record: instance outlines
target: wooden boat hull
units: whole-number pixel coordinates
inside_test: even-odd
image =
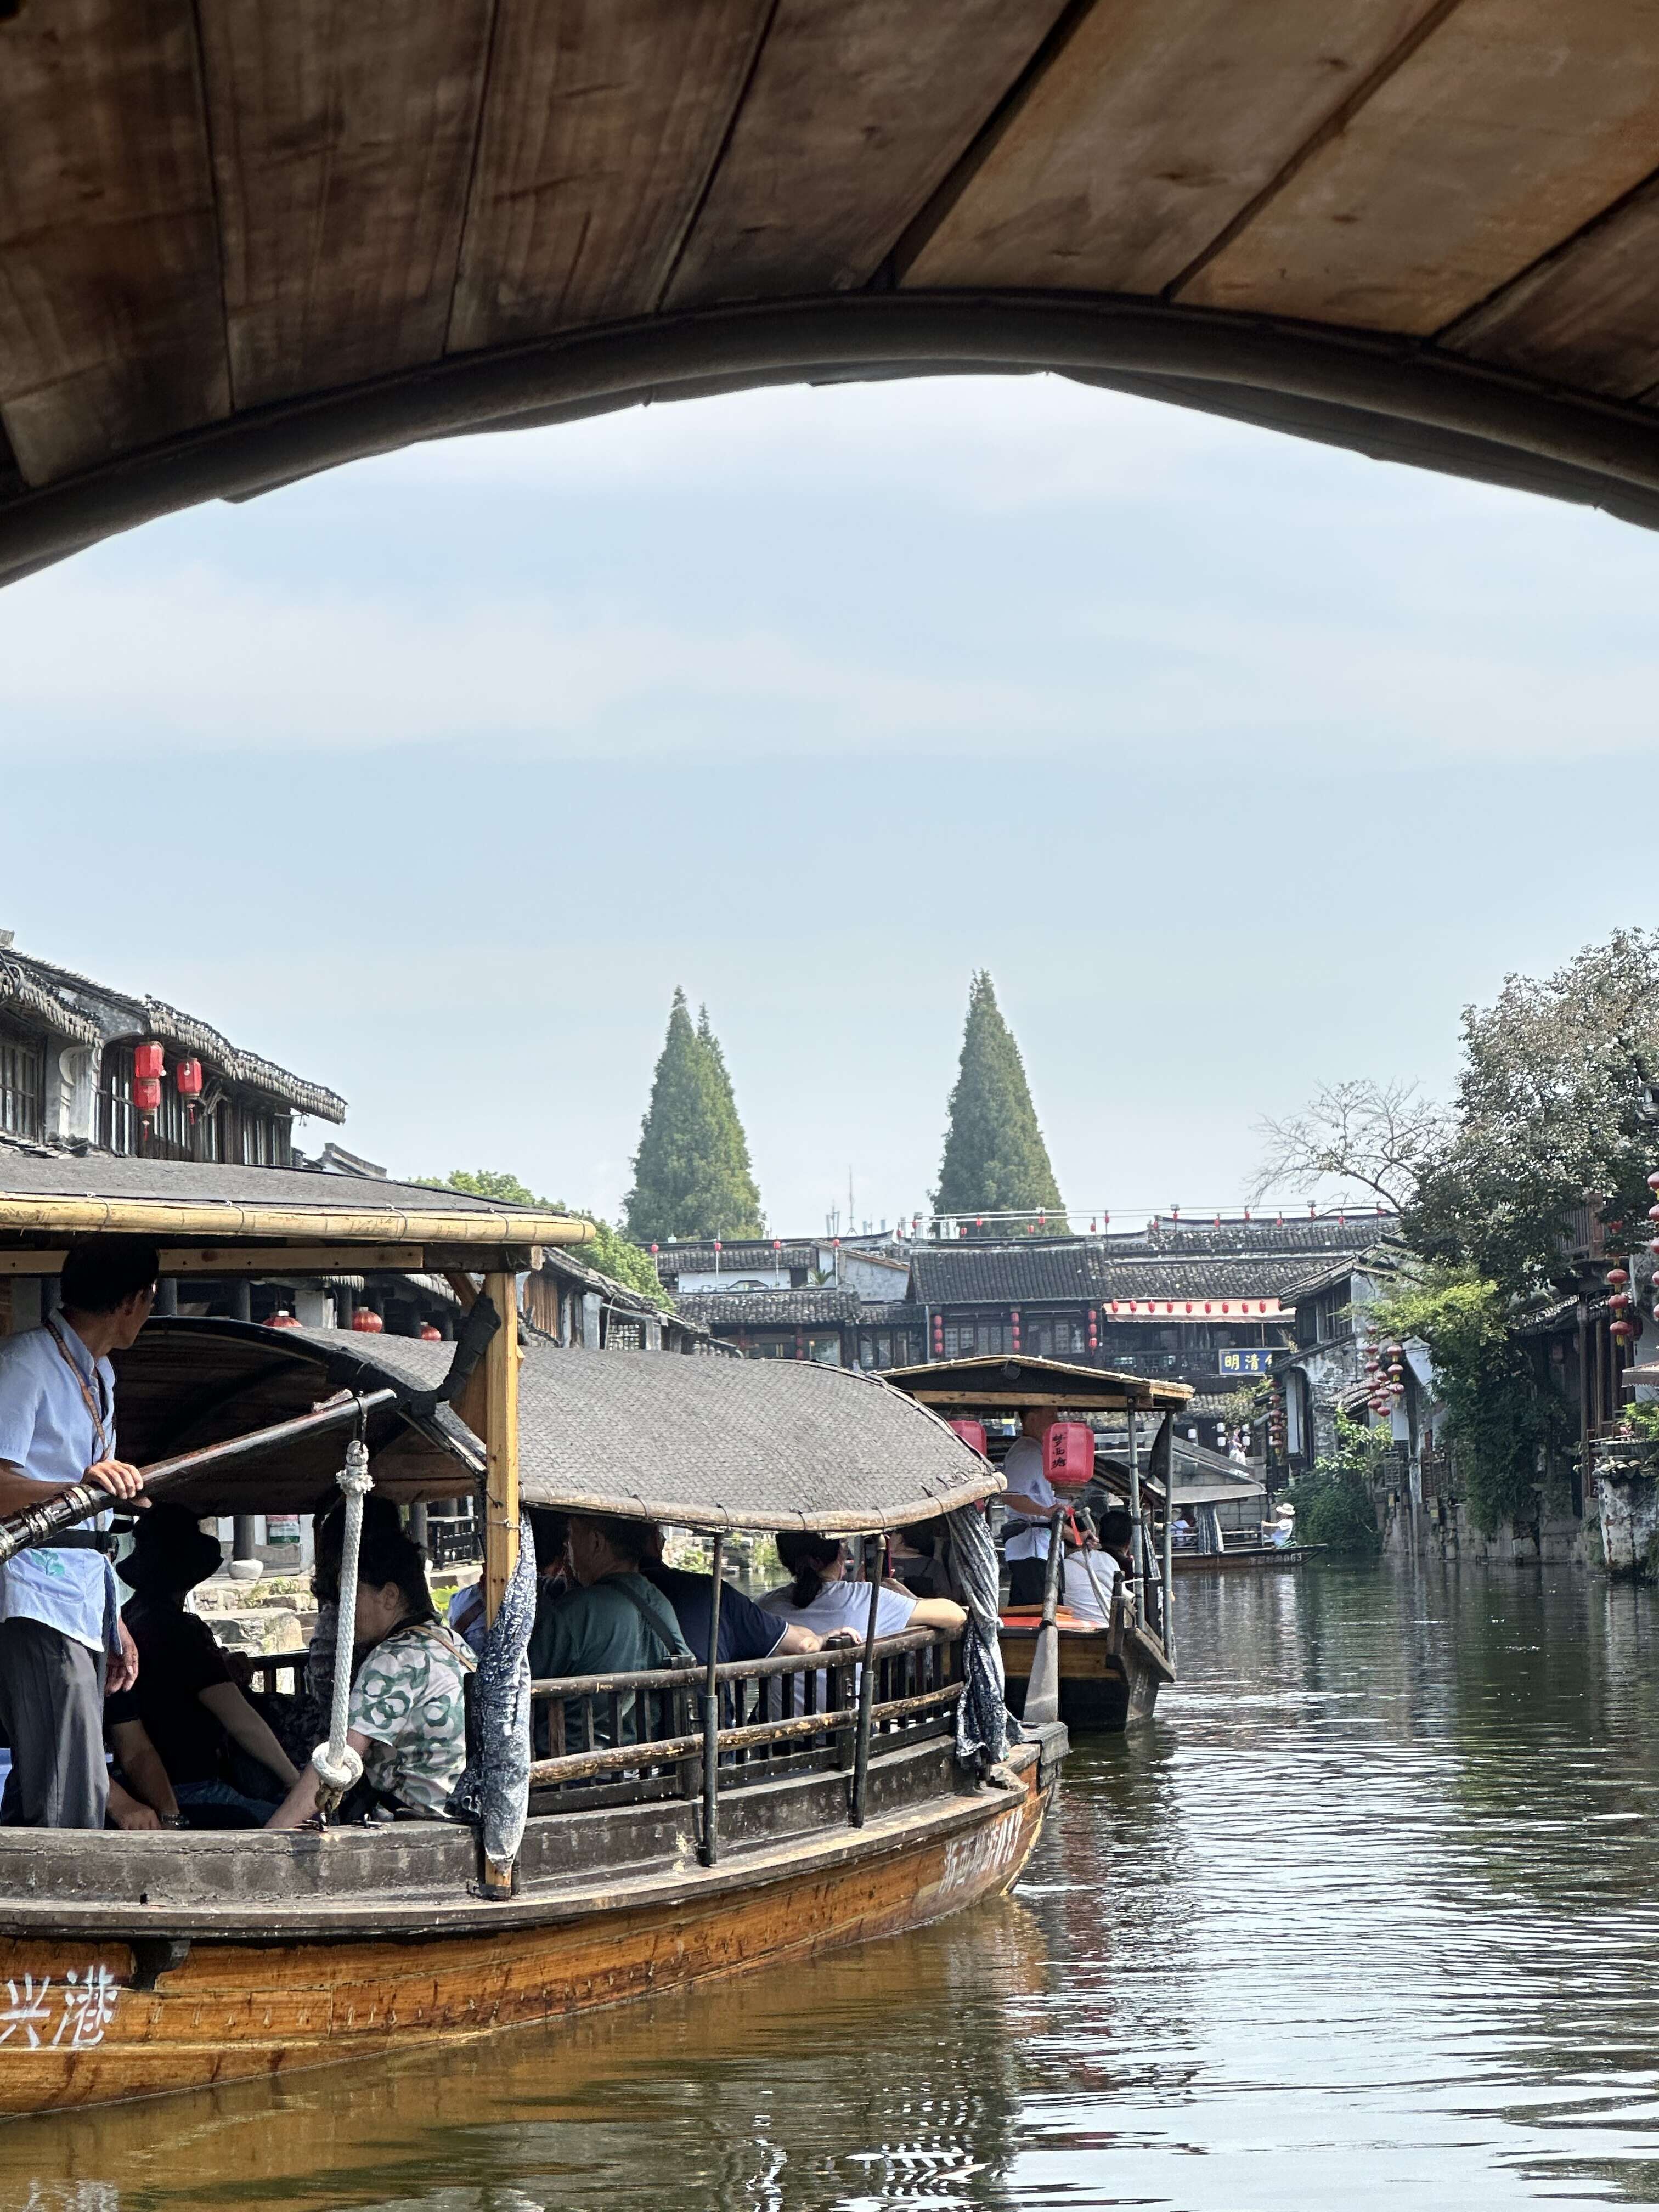
[[[1133,1638],[1123,1638],[1121,1650],[1113,1650],[1110,1633],[1102,1629],[1069,1628],[1063,1624],[1059,1628],[1060,1720],[1069,1733],[1117,1733],[1152,1717],[1161,1682],[1167,1677]],[[1036,1629],[1005,1624],[1000,1638],[1009,1710],[1021,1715],[1036,1647]]]
[[[478,1910],[462,1933],[346,1929],[331,1938],[313,1910],[303,1941],[216,1936],[210,1914],[198,1913],[190,1936],[170,1932],[188,1917],[163,1911],[155,1936],[132,1936],[143,1907],[93,1908],[60,1916],[69,1925],[0,1937],[0,2112],[15,2115],[262,2076],[471,2037],[912,1928],[1007,1890],[1026,1864],[1052,1794],[1059,1760],[1022,1745],[1011,1757],[1007,1784],[877,1816],[863,1829],[782,1837],[716,1865],[641,1867],[543,1901],[530,1898]],[[97,1936],[99,1919],[125,1921],[125,1940]],[[420,1928],[418,1904],[404,1917],[410,1931]]]
[[[1298,1568],[1327,1548],[1322,1545],[1283,1547],[1255,1546],[1210,1553],[1194,1552],[1175,1553],[1171,1563],[1176,1575],[1180,1576],[1256,1571],[1283,1571]]]

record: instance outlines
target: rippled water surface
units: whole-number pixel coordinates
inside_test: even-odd
[[[0,2202],[58,2212],[147,2212],[148,2207],[384,2208],[386,2212],[642,2212],[642,2208],[1171,2207],[1212,2212],[1393,2203],[1421,2212],[1567,2201],[1659,2202],[1659,1868],[1655,1851],[1659,1623],[1651,1598],[1565,1571],[1546,1577],[1325,1569],[1182,1583],[1182,1686],[1134,1737],[1079,1746],[1036,1862],[1014,1898],[899,1941],[446,2054],[0,2128]]]

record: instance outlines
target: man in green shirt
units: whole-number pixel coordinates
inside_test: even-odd
[[[639,1572],[641,1562],[653,1553],[653,1526],[641,1520],[574,1514],[569,1519],[568,1553],[576,1586],[552,1595],[544,1584],[528,1648],[532,1681],[655,1669],[693,1658],[669,1600]],[[592,1700],[592,1741],[590,1746],[586,1700],[564,1700],[564,1750],[572,1753],[611,1743],[611,1708],[609,1697]],[[635,1697],[628,1692],[618,1706],[621,1742],[638,1741]],[[538,1739],[546,1726],[538,1717]],[[547,1754],[538,1740],[538,1756]]]

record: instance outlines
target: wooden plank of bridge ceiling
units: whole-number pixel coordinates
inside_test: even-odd
[[[1636,398],[1659,386],[1659,179],[1632,194],[1613,215],[1530,270],[1441,336],[1449,348],[1524,374],[1619,398]]]
[[[672,307],[848,288],[866,282],[915,210],[923,204],[1024,68],[1062,11],[1062,0],[954,0],[951,7],[916,7],[908,0],[781,0],[729,144],[667,296]]]
[[[1411,33],[1435,3],[1431,0],[1103,0],[1087,15],[909,263],[904,281],[915,286],[1002,285],[1155,294],[1185,269],[1347,95]]]
[[[521,339],[590,321],[647,313],[655,307],[720,151],[771,12],[772,0],[502,0],[448,339],[452,351]]]
[[[390,0],[204,0],[203,51],[222,217],[227,319],[235,404],[240,408],[318,388],[350,384],[441,356],[449,313],[489,40],[491,0],[444,0],[442,6]]]
[[[23,478],[35,486],[224,415],[228,406],[213,192],[190,0],[52,0],[0,23],[0,413]]]
[[[1579,228],[1659,166],[1659,9],[1644,0],[1463,0],[1337,136],[1318,149],[1181,293],[1184,301],[1414,333],[1436,332]]]

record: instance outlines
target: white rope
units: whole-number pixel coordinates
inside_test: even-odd
[[[347,1741],[360,1545],[364,1499],[373,1486],[367,1444],[358,1437],[347,1444],[344,1465],[337,1479],[345,1501],[329,1741],[313,1751],[312,1763],[322,1785],[319,1799],[320,1810],[329,1811],[362,1777],[362,1759]]]

